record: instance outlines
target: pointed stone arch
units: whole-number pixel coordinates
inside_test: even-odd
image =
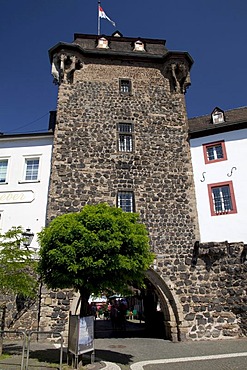
[[[184,333],[186,328],[183,327],[183,323],[184,319],[183,310],[182,306],[174,290],[174,285],[169,279],[165,279],[157,272],[151,267],[146,273],[146,277],[153,286],[158,297],[160,302],[161,309],[164,315],[164,320],[165,338],[169,339],[175,342],[180,341],[184,339]],[[70,311],[72,315],[79,314],[80,310],[80,296],[78,292],[74,294],[73,300],[71,304]]]
[[[167,338],[173,341],[181,341],[183,338],[183,327],[182,329],[183,321],[183,311],[182,306],[173,288],[173,283],[168,279],[164,280],[154,269],[150,268],[146,273],[147,279],[151,282],[155,289],[160,301],[161,309],[164,314],[164,322],[166,338]]]

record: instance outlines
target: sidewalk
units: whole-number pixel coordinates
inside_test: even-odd
[[[89,356],[83,355],[83,361],[86,370],[98,370],[105,367],[104,361],[116,364],[123,370],[130,370],[132,365],[141,362],[150,360],[180,358],[185,357],[235,353],[247,351],[247,338],[236,340],[226,340],[191,342],[183,342],[175,343],[162,339],[152,338],[145,336],[145,329],[144,325],[136,326],[136,322],[128,323],[126,332],[118,331],[112,331],[111,325],[110,321],[97,320],[95,334],[95,363],[91,365]],[[30,351],[29,370],[50,370],[59,369],[59,349],[56,348],[49,342],[34,341],[31,345]],[[13,355],[5,360],[0,360],[0,370],[16,370],[20,369],[21,360],[22,342],[9,344],[4,346],[4,352]],[[159,367],[152,365],[145,366],[146,369],[166,369],[162,363]],[[66,352],[64,352],[64,362],[63,370],[71,369],[66,366]],[[184,364],[179,364],[185,369]],[[52,362],[52,366],[48,365]]]
[[[95,320],[95,360],[94,364],[91,364],[91,359],[89,354],[83,355],[85,367],[91,370],[97,370],[106,366],[101,360],[101,354],[106,361],[113,362],[115,361],[111,361],[111,349],[106,351],[108,355],[97,349],[97,342],[100,337],[104,342],[106,338],[111,341],[110,348],[117,348],[119,344],[115,344],[120,338],[131,337],[136,337],[144,335],[145,331],[145,325],[136,320],[126,323],[126,330],[113,330],[110,320]],[[31,341],[28,370],[50,370],[59,369],[60,350],[57,345],[56,347],[48,340],[45,341],[40,339],[37,342],[35,339]],[[23,341],[18,339],[14,340],[4,339],[3,353],[10,356],[0,360],[0,370],[16,370],[21,369],[22,353],[22,349]],[[67,348],[65,348],[63,352],[63,367],[65,370],[72,369],[66,366],[67,360]],[[26,363],[26,358],[24,361],[24,366]]]

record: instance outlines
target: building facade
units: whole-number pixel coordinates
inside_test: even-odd
[[[30,247],[37,251],[39,247],[36,234],[46,225],[46,211],[50,176],[53,135],[52,131],[40,134],[0,135],[0,223],[1,233],[5,232],[14,226],[16,227],[20,226],[32,236]]]
[[[245,196],[246,170],[246,166],[245,159],[247,155],[247,107],[224,111],[216,107],[211,115],[193,118],[189,120],[191,153],[196,193],[198,215],[200,231],[200,242],[222,241],[226,240],[230,242],[242,242],[247,243],[246,214],[247,216],[247,200]]]

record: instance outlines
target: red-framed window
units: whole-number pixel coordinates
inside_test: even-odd
[[[227,155],[226,151],[225,142],[224,140],[220,141],[211,143],[203,144],[203,148],[204,158],[206,164],[211,163],[215,163],[215,162],[227,160]]]
[[[223,215],[237,213],[237,209],[236,204],[233,186],[232,180],[228,182],[224,182],[211,184],[208,184],[208,190],[210,206],[211,214],[213,216]]]

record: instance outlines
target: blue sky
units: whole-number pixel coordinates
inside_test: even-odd
[[[188,51],[194,60],[191,75],[192,84],[186,95],[188,116],[192,117],[210,113],[216,105],[225,110],[247,105],[247,49],[246,45],[247,33],[247,0],[226,0],[222,1],[212,0],[152,0],[102,0],[101,5],[108,16],[117,23],[116,29],[106,20],[101,20],[101,33],[111,35],[117,28],[125,37],[139,37],[165,39],[167,48],[171,50]],[[56,109],[57,88],[53,83],[47,51],[59,41],[72,42],[74,33],[97,34],[97,0],[0,0],[0,44],[1,48],[0,67],[0,131],[6,133],[38,132],[47,130],[49,111]]]

